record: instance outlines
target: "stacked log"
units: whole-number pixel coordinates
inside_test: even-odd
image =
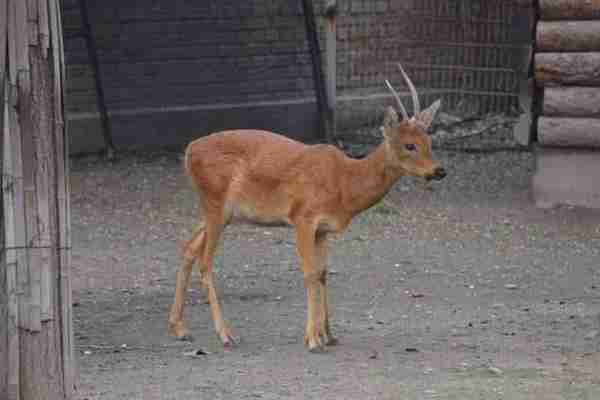
[[[600,19],[600,0],[540,0],[540,16],[542,20],[593,20]]]
[[[536,84],[542,93],[537,124],[537,134],[539,147],[537,171],[534,181],[537,205],[553,205],[563,203],[593,207],[600,207],[600,188],[587,178],[596,179],[594,171],[600,171],[600,92],[600,0],[539,0],[539,18],[536,33],[535,76]]]

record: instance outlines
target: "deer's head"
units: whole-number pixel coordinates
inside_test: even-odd
[[[411,92],[414,109],[414,117],[409,116],[398,94],[386,79],[386,84],[393,94],[403,118],[401,120],[393,107],[388,107],[385,113],[383,125],[383,132],[386,144],[388,163],[407,174],[427,179],[442,180],[446,175],[446,171],[432,158],[431,139],[427,131],[431,125],[441,104],[439,99],[426,109],[421,111],[417,92],[415,87],[400,64],[400,70]]]

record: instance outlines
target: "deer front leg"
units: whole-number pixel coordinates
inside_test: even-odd
[[[169,318],[169,333],[179,339],[184,340],[190,340],[191,336],[188,331],[183,320],[183,314],[186,295],[194,262],[198,256],[202,254],[205,241],[204,229],[201,225],[192,238],[184,247],[184,255],[183,253],[184,262],[177,274],[177,278],[174,302],[171,308]]]
[[[327,284],[327,238],[326,234],[317,234],[316,241],[316,245],[317,261],[319,265],[320,277],[319,275],[320,298],[321,311],[320,314],[321,319],[320,324],[320,333],[324,340],[326,345],[335,345],[338,343],[337,339],[333,337],[329,322],[329,310]]]
[[[317,320],[318,304],[317,294],[318,296],[320,273],[316,259],[315,238],[315,229],[310,225],[301,225],[297,227],[297,247],[307,293],[307,299],[308,307],[305,337],[305,344],[311,352],[318,352],[323,350],[323,344],[320,336],[319,321]]]

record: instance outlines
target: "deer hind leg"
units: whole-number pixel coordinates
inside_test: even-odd
[[[205,236],[204,225],[201,223],[194,234],[191,240],[184,245],[183,252],[183,256],[184,262],[177,274],[177,278],[174,302],[171,308],[169,318],[169,333],[179,339],[185,340],[192,339],[183,320],[183,312],[185,303],[185,299],[191,275],[193,264],[197,257],[202,254],[205,243]]]
[[[316,316],[319,311],[318,302],[318,294],[320,274],[315,245],[315,229],[309,224],[305,225],[303,224],[296,227],[297,231],[297,247],[307,293],[307,298],[308,308],[305,335],[305,344],[311,352],[319,352],[323,350],[323,343],[320,334],[319,321]]]
[[[327,238],[326,234],[317,234],[316,241],[316,247],[317,261],[319,266],[318,269],[320,273],[319,277],[320,299],[320,333],[326,345],[335,345],[339,342],[332,334],[329,322],[329,310],[327,284]]]
[[[213,278],[213,262],[215,253],[219,243],[219,238],[223,230],[226,223],[225,219],[217,220],[211,218],[206,220],[205,235],[205,242],[200,264],[201,278],[202,285],[206,291],[216,332],[226,348],[232,346],[235,342],[229,327],[223,317],[216,290]]]

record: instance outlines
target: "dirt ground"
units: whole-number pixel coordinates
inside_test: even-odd
[[[180,247],[197,223],[196,199],[182,173],[180,153],[125,154],[113,165],[93,157],[75,159],[72,164],[73,248],[76,343],[80,369],[80,399],[95,399],[591,399],[600,399],[600,212],[575,208],[535,209],[531,199],[530,180],[535,166],[531,152],[472,153],[437,151],[450,175],[445,180],[427,187],[411,177],[400,181],[384,202],[356,219],[348,232],[333,243],[329,262],[333,328],[341,343],[324,354],[308,354],[302,343],[306,309],[302,275],[298,269],[292,231],[283,228],[229,227],[218,260],[217,281],[224,312],[241,343],[232,350],[224,350],[215,335],[208,308],[195,277],[185,314],[195,342],[178,342],[167,336],[167,319],[180,260]]]

